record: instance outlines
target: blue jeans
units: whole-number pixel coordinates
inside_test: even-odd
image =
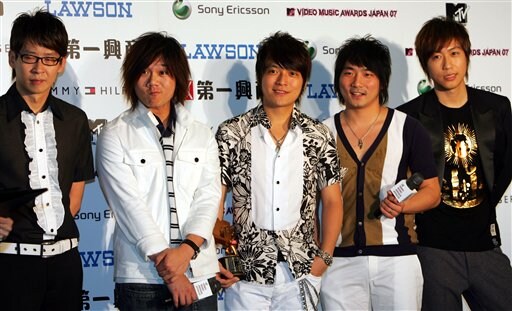
[[[193,303],[192,306],[175,308],[172,301],[165,302],[172,297],[166,285],[156,284],[130,283],[116,283],[114,291],[115,306],[121,311],[167,311],[171,310],[182,311],[211,310],[215,311],[218,309],[217,304],[217,293],[211,296]]]

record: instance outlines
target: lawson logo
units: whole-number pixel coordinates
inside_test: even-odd
[[[239,59],[248,60],[255,59],[256,57],[259,45],[257,44],[237,44],[225,43],[227,44],[219,43],[198,43],[194,45],[181,44],[183,48],[184,48],[188,58],[191,59]]]
[[[114,266],[114,250],[97,250],[95,251],[79,251],[82,261],[84,268],[103,266],[102,267]]]
[[[46,6],[46,10],[52,14],[61,17],[86,17],[109,18],[132,18],[132,2],[118,1],[61,1],[43,0]]]

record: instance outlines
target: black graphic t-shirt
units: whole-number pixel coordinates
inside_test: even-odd
[[[482,167],[480,160],[474,127],[473,127],[469,105],[464,105],[463,107],[455,109],[442,106],[444,133],[445,167],[442,185],[442,203],[457,209],[468,209],[476,207],[484,201],[486,194],[486,187]]]
[[[485,181],[476,134],[471,114],[470,102],[459,108],[449,108],[440,104],[443,125],[445,166],[441,190],[441,203],[439,207],[422,214],[416,215],[418,236],[420,245],[458,251],[479,251],[491,249],[500,244],[497,224],[495,222],[494,210],[489,206],[489,192]]]

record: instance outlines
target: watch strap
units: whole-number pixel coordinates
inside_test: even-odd
[[[331,255],[325,251],[321,249],[318,249],[317,254],[318,257],[322,259],[327,266],[331,266],[333,262],[333,258],[332,255]]]
[[[200,249],[192,240],[188,239],[184,239],[181,243],[181,244],[185,244],[189,246],[193,249],[194,253],[193,257],[190,259],[196,259],[199,253],[200,253]]]

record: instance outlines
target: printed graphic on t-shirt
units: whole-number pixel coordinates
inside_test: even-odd
[[[457,125],[451,125],[447,127],[444,134],[445,156],[445,175],[443,180],[442,193],[442,199],[444,203],[455,208],[471,208],[480,204],[484,198],[484,179],[480,167],[476,162],[478,147],[476,140],[475,131],[466,124],[462,123],[457,123]]]

